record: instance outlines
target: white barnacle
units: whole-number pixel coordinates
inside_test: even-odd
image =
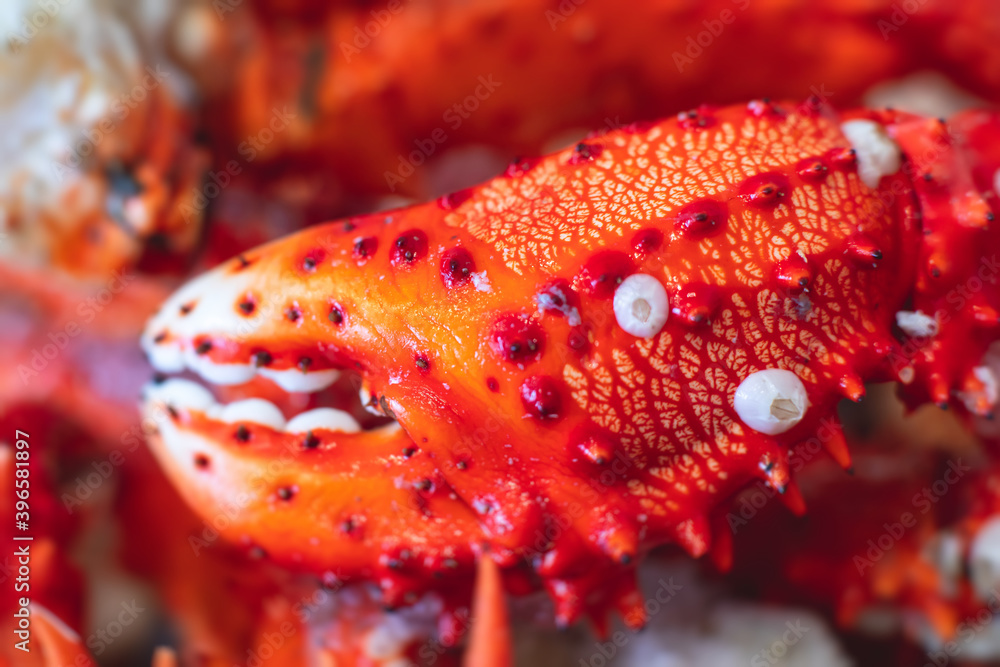
[[[627,277],[616,289],[613,301],[613,308],[617,322],[622,329],[632,335],[643,338],[650,338],[659,332],[667,321],[669,313],[669,300],[665,289],[658,279],[648,274],[634,274]]]
[[[853,120],[841,124],[841,130],[850,143],[857,156],[858,174],[863,183],[871,188],[876,188],[882,176],[894,174],[900,169],[902,159],[899,146],[891,139],[882,125],[871,120]]]
[[[766,369],[752,373],[745,378],[737,389],[734,398],[734,408],[742,421],[749,427],[759,432],[771,435],[780,434],[792,428],[801,421],[809,405],[806,390],[801,380],[792,372],[780,369]]]
[[[898,311],[896,314],[896,323],[905,333],[911,337],[918,338],[927,338],[932,337],[938,333],[938,324],[936,318],[929,316],[918,310],[919,311]]]

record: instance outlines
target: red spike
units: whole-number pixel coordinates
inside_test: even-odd
[[[799,294],[810,285],[813,279],[813,272],[807,260],[794,252],[790,257],[777,263],[775,275],[776,281],[790,294]]]
[[[863,382],[859,376],[852,373],[844,376],[840,381],[838,385],[843,395],[850,400],[856,403],[861,402],[865,395],[866,391]]]
[[[794,480],[789,480],[782,492],[779,493],[778,498],[795,516],[803,516],[806,511],[806,505],[797,484]]]
[[[935,279],[939,278],[944,274],[950,274],[952,270],[952,263],[944,252],[934,252],[928,257],[926,268],[926,272],[930,277]]]
[[[566,531],[559,536],[555,544],[534,561],[535,570],[541,577],[561,577],[572,571],[579,564],[581,556],[588,551],[588,545],[578,533]]]
[[[639,590],[633,573],[623,578],[615,598],[614,604],[615,608],[621,615],[627,627],[634,631],[642,629],[647,622],[647,618],[643,596]]]
[[[720,306],[721,298],[719,289],[715,286],[697,283],[679,286],[675,294],[670,300],[672,314],[677,316],[683,324],[694,327],[707,325],[715,316]]]
[[[716,569],[723,573],[727,572],[731,569],[733,561],[733,535],[726,518],[726,514],[717,513],[713,522],[715,526],[714,536],[709,555],[712,563]]]
[[[608,614],[599,609],[590,609],[587,614],[587,619],[592,632],[596,638],[600,641],[606,640],[609,634],[610,623],[609,622]]]
[[[939,374],[934,374],[930,379],[930,387],[929,392],[932,399],[939,407],[946,408],[950,400],[950,388],[946,379]]]
[[[711,532],[708,520],[703,516],[698,516],[682,522],[676,527],[676,541],[692,558],[699,558],[708,551],[711,543]]]
[[[830,429],[830,435],[823,442],[824,447],[831,456],[840,466],[846,470],[851,468],[851,458],[849,448],[845,437],[842,430],[838,424],[836,429]]]
[[[982,304],[976,304],[972,306],[973,317],[977,325],[985,327],[995,327],[1000,325],[1000,313],[994,308],[988,305]]]
[[[472,618],[475,619],[470,631],[470,642],[463,661],[463,667],[509,667],[513,664],[508,616],[499,568],[488,554],[482,554],[479,559],[474,594]]]
[[[956,193],[952,201],[952,205],[959,223],[966,227],[978,229],[988,228],[990,208],[988,203],[973,186],[963,192],[956,189]]]
[[[875,263],[882,259],[883,255],[881,250],[877,244],[869,237],[863,234],[858,234],[849,239],[848,251],[853,259],[862,267],[874,267]]]
[[[615,453],[615,448],[614,443],[606,434],[597,432],[598,433],[588,433],[575,444],[575,448],[590,462],[595,465],[602,466],[606,465],[613,460]]]
[[[555,604],[555,620],[558,627],[563,628],[571,627],[581,616],[584,610],[584,601],[578,584],[564,579],[551,579],[545,583],[550,596]]]
[[[638,550],[638,532],[630,525],[618,525],[607,530],[600,536],[599,541],[604,551],[614,562],[627,565],[634,561]]]
[[[887,357],[895,354],[899,354],[899,343],[890,337],[882,334],[875,334],[872,338],[870,343],[872,351],[879,356]]]

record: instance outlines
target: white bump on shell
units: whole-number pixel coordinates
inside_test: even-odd
[[[616,289],[613,301],[613,308],[617,322],[622,329],[632,335],[643,338],[651,338],[661,330],[668,319],[669,311],[669,300],[665,289],[658,279],[650,275],[638,273],[628,276]]]
[[[780,369],[767,369],[752,373],[745,378],[737,389],[734,398],[734,408],[742,421],[749,427],[759,432],[771,435],[777,435],[790,429],[800,422],[809,406],[806,390],[801,380],[792,372]]]
[[[859,177],[866,186],[873,189],[877,187],[882,176],[894,174],[900,169],[902,158],[899,146],[891,139],[882,125],[871,120],[853,120],[841,124],[841,130],[856,152]]]
[[[896,321],[898,326],[909,336],[923,338],[932,337],[938,333],[938,324],[935,318],[931,317],[919,311],[898,311],[896,314]]]

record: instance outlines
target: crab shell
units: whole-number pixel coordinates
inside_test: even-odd
[[[389,604],[407,603],[423,590],[471,581],[474,560],[486,551],[501,567],[509,590],[542,584],[555,597],[558,620],[568,624],[585,612],[600,626],[609,607],[621,611],[631,626],[644,620],[632,570],[639,557],[656,545],[675,541],[696,557],[710,551],[713,511],[753,479],[764,479],[796,513],[804,509],[786,463],[790,447],[817,436],[842,466],[850,462],[834,409],[842,397],[860,400],[867,379],[901,378],[914,402],[930,396],[987,413],[989,393],[974,382],[986,347],[996,336],[997,286],[985,279],[964,306],[934,320],[954,289],[980,270],[975,258],[998,247],[995,184],[997,153],[998,116],[971,112],[947,124],[890,111],[837,112],[814,100],[800,105],[756,101],[607,132],[543,159],[520,160],[486,184],[417,206],[318,226],[238,256],[181,288],[149,323],[141,342],[156,367],[168,373],[191,368],[217,384],[237,384],[262,374],[289,391],[315,391],[348,369],[363,379],[365,396],[399,423],[365,431],[336,410],[287,419],[263,401],[221,407],[205,389],[189,381],[171,380],[149,387],[144,409],[160,423],[154,451],[186,500],[204,517],[226,516],[224,536],[290,567],[379,582]],[[718,541],[716,556],[724,565],[726,540]]]

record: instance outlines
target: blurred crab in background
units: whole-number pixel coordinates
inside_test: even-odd
[[[317,3],[270,0],[176,2],[55,1],[5,4],[0,106],[7,120],[0,180],[1,487],[15,514],[19,452],[30,451],[30,654],[4,643],[3,664],[307,665],[728,664],[972,663],[1000,659],[995,619],[1000,568],[994,410],[1000,391],[994,218],[1000,211],[1000,7],[994,2],[640,2],[629,8],[603,1]],[[8,639],[22,627],[14,517],[5,515],[2,605]]]

